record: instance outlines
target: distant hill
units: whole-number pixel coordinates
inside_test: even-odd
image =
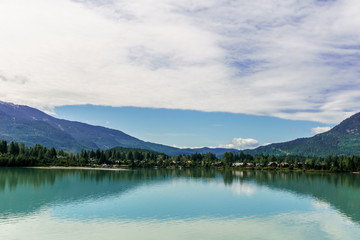
[[[100,149],[104,150],[117,147],[146,149],[171,155],[198,153],[205,153],[210,152],[219,155],[229,151],[238,151],[234,149],[211,148],[189,149],[181,149],[164,145],[143,141],[118,130],[111,129],[99,126],[95,126],[79,122],[58,119],[44,113],[34,108],[22,105],[17,105],[0,101],[0,138],[9,141],[23,142],[28,146],[32,146],[36,144],[40,144],[47,147],[53,147],[60,149],[78,152],[82,149]]]
[[[327,132],[308,138],[300,138],[292,141],[272,144],[266,146],[262,146],[252,150],[246,150],[243,152],[254,155],[260,154],[271,155],[288,155],[311,156],[343,155],[360,155],[360,113],[357,113],[339,124]]]

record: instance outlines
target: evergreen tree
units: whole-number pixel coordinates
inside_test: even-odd
[[[0,143],[0,153],[3,154],[7,153],[7,147],[8,149],[7,142],[4,140],[3,139]]]

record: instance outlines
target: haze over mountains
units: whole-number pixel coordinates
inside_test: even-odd
[[[32,146],[36,144],[40,144],[47,147],[53,147],[60,149],[78,152],[82,149],[109,149],[115,147],[139,148],[151,150],[172,155],[199,153],[205,153],[210,152],[218,155],[230,151],[238,151],[234,149],[215,148],[181,149],[164,145],[143,141],[117,130],[107,128],[99,126],[94,126],[84,123],[65,120],[55,118],[37,109],[22,105],[17,105],[0,101],[0,138],[9,141],[23,142],[26,146]]]

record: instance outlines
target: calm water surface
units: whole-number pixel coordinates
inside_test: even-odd
[[[320,174],[199,170],[134,170],[114,171],[92,170],[26,169],[2,168],[0,172],[0,239],[37,239],[103,240],[112,239],[269,239],[360,239],[360,174]]]

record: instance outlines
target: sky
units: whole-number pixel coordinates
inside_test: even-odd
[[[360,2],[356,0],[240,0],[67,0],[0,0],[0,100],[32,106],[61,117],[74,120],[82,120],[119,129],[142,139],[177,146],[220,146],[241,148],[308,136],[324,131],[360,110]],[[174,123],[164,122],[164,118],[172,119]],[[226,126],[216,131],[216,124]],[[265,127],[273,130],[259,131]]]
[[[259,116],[221,112],[206,112],[190,110],[164,109],[129,107],[109,107],[89,105],[85,105],[75,106],[70,106],[55,107],[56,117],[71,120],[84,122],[92,125],[103,126],[114,129],[118,129],[126,133],[146,141],[164,144],[181,148],[190,147],[194,148],[199,147],[214,147],[244,149],[253,148],[271,143],[292,140],[299,137],[309,137],[330,129],[333,125],[309,121],[301,121],[281,119],[275,117]]]

